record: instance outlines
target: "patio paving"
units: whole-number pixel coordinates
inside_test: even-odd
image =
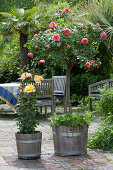
[[[40,125],[36,129],[42,131],[42,153],[40,158],[35,160],[26,160],[18,159],[17,154],[15,138],[15,133],[17,132],[16,121],[7,116],[0,116],[0,170],[19,170],[17,169],[26,170],[32,169],[43,170],[52,170],[50,169],[57,170],[105,170],[110,169],[108,170],[113,170],[113,153],[111,153],[99,150],[92,150],[88,148],[87,150],[87,154],[86,155],[78,156],[71,156],[65,157],[55,156],[54,153],[54,149],[52,137],[52,130],[50,126],[49,128],[49,124],[50,120],[48,119],[40,120]],[[89,128],[89,133],[93,133],[100,123],[100,120],[96,120],[91,123],[91,124]]]

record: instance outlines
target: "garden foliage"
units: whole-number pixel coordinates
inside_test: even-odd
[[[101,90],[101,93],[102,97],[99,101],[95,102],[97,103],[96,106],[96,112],[100,115],[101,115],[104,120],[103,122],[97,130],[93,135],[89,137],[89,143],[88,145],[90,148],[97,149],[112,150],[113,152],[113,88],[107,89],[107,84],[104,89]]]

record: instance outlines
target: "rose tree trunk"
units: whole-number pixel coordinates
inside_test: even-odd
[[[71,64],[68,64],[67,67],[67,89],[66,87],[67,91],[67,100],[69,108],[69,112],[71,115],[72,111],[71,105],[70,94],[70,73],[72,68]]]

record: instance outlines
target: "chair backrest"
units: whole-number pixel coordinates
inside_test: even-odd
[[[65,95],[66,87],[66,76],[53,76],[52,79],[54,79],[54,94],[61,94]]]
[[[40,82],[42,83],[37,83],[36,88],[36,98],[40,99],[39,98],[41,99],[44,98],[44,99],[49,98],[53,99],[54,85],[54,80],[52,79],[45,79]]]

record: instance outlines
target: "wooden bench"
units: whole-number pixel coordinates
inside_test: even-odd
[[[100,94],[98,89],[103,89],[106,84],[107,84],[108,89],[109,88],[113,86],[113,80],[111,79],[106,79],[108,80],[103,80],[95,83],[88,86],[89,98],[89,108],[92,112],[92,99],[100,99],[102,97],[101,94]]]

